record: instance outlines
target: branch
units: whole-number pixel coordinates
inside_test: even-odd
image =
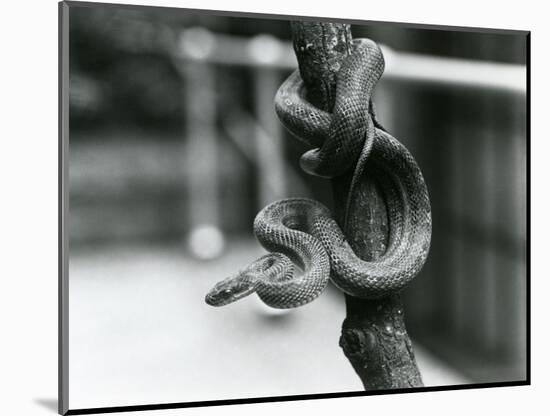
[[[365,300],[346,295],[346,318],[343,323],[340,345],[367,390],[412,387],[418,387],[423,385],[415,360],[410,339],[405,328],[403,305],[398,294],[379,300]],[[295,52],[298,60],[300,72],[306,87],[308,100],[313,104],[327,111],[331,110],[334,104],[336,75],[344,58],[351,53],[352,36],[349,25],[340,23],[292,22],[291,26]],[[389,228],[386,207],[378,184],[369,179],[369,170],[365,169],[365,176],[357,187],[357,194],[353,200],[350,212],[349,232],[346,238],[357,255],[364,260],[374,260],[384,253],[388,244]],[[332,179],[332,185],[336,217],[339,223],[343,225],[343,215],[352,173]]]

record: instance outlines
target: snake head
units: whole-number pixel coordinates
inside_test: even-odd
[[[217,283],[207,294],[205,298],[206,303],[212,306],[223,306],[234,302],[252,293],[256,290],[256,280],[250,274],[241,272],[227,278]]]

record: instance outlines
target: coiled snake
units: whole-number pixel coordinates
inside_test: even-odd
[[[353,53],[345,58],[337,75],[335,104],[332,113],[320,110],[305,100],[303,82],[297,69],[280,87],[275,98],[275,109],[281,121],[292,134],[315,149],[303,154],[300,160],[302,168],[310,174],[325,177],[334,177],[354,169],[345,211],[344,227],[347,226],[349,210],[359,181],[365,177],[365,166],[369,165],[368,174],[380,184],[386,204],[390,230],[388,247],[384,255],[373,261],[364,261],[356,256],[328,208],[316,201],[303,198],[285,199],[272,203],[259,212],[254,222],[254,233],[261,244],[270,252],[237,273],[216,284],[206,296],[206,303],[215,306],[226,305],[254,292],[269,306],[277,308],[290,308],[303,305],[315,299],[325,288],[329,279],[341,290],[353,296],[372,299],[382,297],[401,289],[420,271],[427,257],[431,236],[431,212],[427,189],[420,170],[413,157],[404,146],[384,130],[375,117],[370,97],[384,69],[384,61],[380,48],[372,40],[356,39],[353,45]],[[294,263],[302,270],[295,270]]]

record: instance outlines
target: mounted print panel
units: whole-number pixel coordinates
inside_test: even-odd
[[[222,404],[529,384],[529,329],[528,108],[529,32],[322,19],[68,1],[60,3],[60,217],[60,414],[155,409]]]

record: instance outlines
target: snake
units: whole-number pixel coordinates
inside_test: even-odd
[[[300,165],[307,173],[326,178],[332,178],[353,171],[345,208],[343,229],[349,228],[349,214],[358,187],[367,177],[380,185],[388,216],[389,234],[387,249],[380,257],[367,261],[358,257],[346,239],[344,232],[329,209],[320,202],[306,198],[289,198],[273,202],[259,212],[254,221],[254,235],[268,253],[218,283],[206,294],[205,302],[213,306],[227,305],[254,293],[269,307],[284,309],[302,306],[316,299],[331,281],[341,291],[352,296],[365,299],[379,299],[401,290],[419,273],[426,261],[430,246],[432,221],[428,190],[419,166],[405,146],[387,132],[377,119],[372,101],[374,89],[384,70],[384,61],[381,48],[371,39],[354,39],[352,46],[352,53],[344,58],[337,73],[335,99],[332,111],[325,111],[308,102],[304,83],[297,69],[281,85],[275,96],[275,110],[281,122],[291,134],[312,148],[301,156]]]

